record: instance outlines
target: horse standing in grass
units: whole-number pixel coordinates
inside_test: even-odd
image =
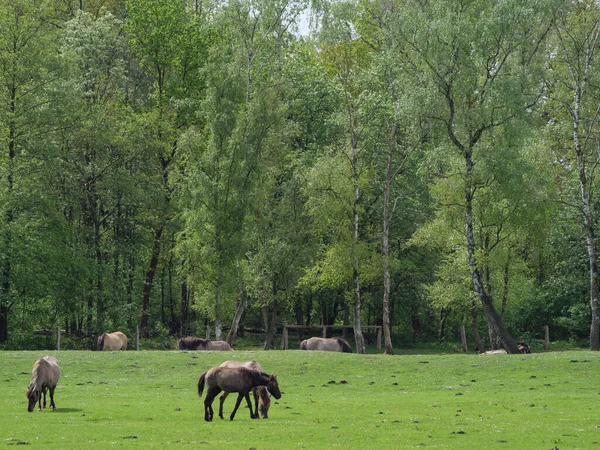
[[[339,338],[328,338],[312,337],[312,338],[302,341],[300,345],[300,350],[313,350],[324,351],[343,352],[352,353],[352,350],[348,342],[343,339]]]
[[[110,351],[127,350],[127,336],[121,332],[117,331],[112,333],[104,333],[98,337],[97,348],[98,351]]]
[[[259,411],[261,416],[264,420],[268,418],[268,412],[270,405],[270,394],[265,386],[258,386],[252,389],[255,402],[255,407],[253,415],[256,419],[259,417]],[[218,367],[226,367],[231,368],[242,367],[263,372],[261,365],[257,361],[238,362],[240,361],[227,360]],[[220,396],[219,417],[223,419],[223,404],[229,393],[225,392]]]
[[[277,399],[281,398],[281,393],[279,389],[276,376],[267,374],[266,373],[241,367],[236,368],[218,367],[214,367],[206,372],[201,374],[198,384],[198,394],[201,398],[206,382],[207,390],[207,394],[204,401],[205,417],[205,421],[212,421],[213,417],[213,411],[212,404],[216,396],[222,391],[229,392],[238,392],[238,398],[234,409],[230,416],[232,421],[243,398],[245,398],[250,411],[250,418],[255,418],[249,396],[249,391],[258,386],[265,386],[272,395]]]
[[[27,391],[26,396],[29,400],[28,405],[28,412],[32,412],[36,403],[39,402],[38,409],[40,412],[42,408],[42,393],[43,395],[43,408],[46,408],[46,392],[49,391],[50,399],[50,409],[56,409],[53,396],[55,388],[60,377],[60,370],[57,359],[52,356],[46,356],[36,361],[32,370],[32,378]]]
[[[179,350],[194,350],[217,351],[233,351],[232,347],[225,341],[210,341],[210,340],[193,337],[186,337],[178,340],[178,346]]]

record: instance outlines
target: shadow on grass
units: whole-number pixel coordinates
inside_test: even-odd
[[[82,409],[72,408],[58,408],[54,410],[54,413],[74,413],[83,411]]]

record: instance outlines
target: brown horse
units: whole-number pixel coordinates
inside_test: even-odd
[[[256,419],[259,417],[259,411],[262,418],[264,419],[268,418],[268,412],[270,405],[270,394],[265,386],[258,386],[252,389],[255,402],[255,407],[253,415]],[[252,370],[263,372],[261,365],[257,361],[238,362],[240,361],[227,360],[218,367],[227,367],[231,368],[240,367],[245,367]],[[223,420],[223,404],[229,393],[225,392],[220,396],[219,417]]]
[[[225,341],[212,341],[204,339],[193,337],[186,337],[178,340],[178,346],[179,350],[186,350],[227,351],[233,351],[232,347]]]
[[[104,332],[101,336],[98,337],[97,346],[97,351],[110,351],[127,350],[127,336],[121,332],[117,331],[118,332],[108,333]]]
[[[277,399],[281,398],[281,393],[279,389],[276,376],[266,374],[266,373],[241,367],[236,368],[218,367],[214,367],[206,372],[201,374],[198,384],[198,394],[201,398],[205,383],[207,386],[207,394],[204,402],[205,416],[205,421],[212,421],[213,417],[213,411],[212,404],[215,398],[221,391],[230,392],[238,392],[238,398],[233,411],[229,417],[232,421],[243,398],[245,398],[250,411],[250,418],[255,418],[249,396],[249,391],[258,386],[266,386],[270,393]]]
[[[36,403],[39,402],[38,409],[40,412],[42,408],[42,393],[43,395],[43,407],[46,408],[46,392],[49,391],[50,399],[50,409],[56,409],[53,396],[55,388],[60,377],[60,370],[57,359],[52,356],[46,356],[36,361],[32,370],[32,378],[27,391],[26,396],[29,400],[28,405],[28,412],[32,412]]]
[[[302,341],[300,345],[300,350],[313,350],[324,351],[343,352],[352,353],[352,350],[349,344],[344,339],[338,338],[328,338],[312,337],[312,338]]]
[[[529,347],[524,341],[520,341],[518,345],[518,348],[520,352],[526,354],[530,354],[531,352],[530,348]]]

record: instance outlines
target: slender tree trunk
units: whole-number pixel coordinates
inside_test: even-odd
[[[438,338],[440,343],[444,342],[445,336],[445,331],[447,318],[450,313],[451,309],[441,308],[440,313],[439,329],[438,334]]]
[[[146,273],[143,292],[141,316],[140,321],[140,334],[144,335],[147,333],[150,301],[150,296],[158,263],[160,252],[161,237],[164,229],[164,225],[160,225],[155,234],[153,248],[149,267]]]
[[[278,308],[276,299],[274,299],[273,305],[271,309],[271,316],[269,320],[268,314],[265,315],[266,323],[266,335],[265,339],[264,350],[268,350],[272,349],[274,336],[276,329],[276,321],[278,312]],[[268,311],[268,308],[265,310]]]
[[[98,271],[96,281],[96,321],[97,331],[101,332],[104,331],[104,301],[103,290],[104,286],[103,257],[101,247],[100,227],[101,227],[100,221],[98,216],[99,211],[94,212],[94,243],[95,247],[97,271]]]
[[[471,307],[472,329],[478,352],[484,352],[485,350],[479,333],[478,322],[479,322],[478,315],[477,305],[475,301],[473,301]]]
[[[247,302],[247,292],[245,288],[241,292],[240,297],[240,301],[236,310],[232,323],[232,325],[227,336],[227,341],[232,347],[235,340],[240,322],[245,310]]]
[[[187,336],[189,332],[189,298],[187,284],[186,280],[184,279],[181,284],[181,297],[180,295],[181,303],[180,333],[181,337]]]
[[[595,236],[593,216],[590,204],[591,204],[590,194],[591,188],[588,184],[585,169],[585,165],[583,151],[580,149],[577,154],[578,167],[585,228],[587,248],[590,270],[590,301],[591,311],[590,340],[590,350],[595,351],[600,351],[600,312],[598,306],[599,290],[598,269],[598,265],[595,241]],[[581,148],[577,133],[577,127],[575,127],[575,146]]]
[[[501,316],[504,321],[506,309],[507,309],[509,292],[509,280],[510,258],[510,248],[508,253],[507,260],[504,267],[503,282],[502,306],[501,311]]]
[[[490,342],[490,349],[495,350],[499,349],[499,341],[497,333],[493,323],[488,316],[487,320],[488,328],[488,335]],[[490,298],[494,299],[492,295],[492,290],[490,278],[490,273],[489,266],[485,264],[483,271],[485,275],[485,283],[484,288],[488,294]],[[489,243],[489,236],[486,236],[486,252],[488,247],[487,246]]]
[[[590,337],[590,350],[595,351],[600,351],[600,312],[598,306],[599,291],[598,268],[597,253],[595,243],[595,234],[592,207],[592,190],[591,183],[588,179],[586,171],[586,161],[584,147],[579,133],[581,100],[585,89],[585,77],[576,87],[574,96],[575,100],[574,108],[572,114],[574,144],[576,153],[581,195],[582,208],[586,236],[586,240],[590,271],[590,298],[591,314]],[[589,62],[586,57],[585,73],[586,78],[589,67]]]
[[[11,304],[0,303],[0,342],[6,342],[8,338],[8,318],[10,310],[12,306],[12,302]]]
[[[360,270],[358,257],[355,254],[353,263],[354,263],[353,277],[354,297],[353,314],[354,312],[353,324],[356,348],[357,353],[364,354],[366,351],[365,343],[361,325],[361,306],[360,283]],[[352,164],[354,187],[353,218],[353,236],[355,245],[358,245],[359,239],[359,204],[360,200],[358,162],[358,123],[355,116],[353,120],[352,147]]]
[[[485,314],[492,326],[498,334],[502,344],[508,353],[519,353],[518,348],[512,337],[506,328],[502,319],[495,309],[491,296],[486,291],[483,282],[481,271],[477,264],[475,253],[475,242],[473,230],[473,195],[474,191],[473,184],[473,173],[472,148],[467,148],[463,154],[466,166],[465,201],[465,222],[468,256],[468,263],[472,278],[474,288],[483,306]]]
[[[296,322],[297,325],[303,325],[303,314],[302,307],[300,303],[300,299],[297,299],[297,302],[294,309],[295,312]],[[298,328],[297,331],[297,338],[300,342],[303,338],[303,333],[302,329]]]
[[[389,308],[390,300],[391,283],[389,261],[389,235],[391,215],[390,210],[390,203],[391,187],[393,175],[393,160],[396,136],[396,127],[394,123],[388,142],[388,157],[384,192],[383,213],[383,240],[382,244],[383,264],[384,291],[382,308],[383,310],[383,327],[385,347],[385,354],[393,355],[393,349],[391,337]]]

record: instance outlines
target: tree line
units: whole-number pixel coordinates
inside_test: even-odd
[[[598,222],[595,171],[600,160],[599,7],[594,1],[323,0],[0,0],[0,347],[23,349],[35,341],[35,331],[60,327],[72,337],[93,337],[106,330],[139,330],[143,336],[200,334],[210,327],[216,339],[234,340],[244,325],[265,329],[265,349],[271,348],[278,324],[353,324],[355,350],[365,353],[364,325],[382,325],[388,355],[399,345],[456,339],[460,324],[467,326],[469,339],[478,349],[502,347],[516,353],[518,339],[540,339],[547,324],[554,338],[587,341],[592,350],[600,350],[599,288],[595,230]],[[298,31],[310,23],[310,34]]]

